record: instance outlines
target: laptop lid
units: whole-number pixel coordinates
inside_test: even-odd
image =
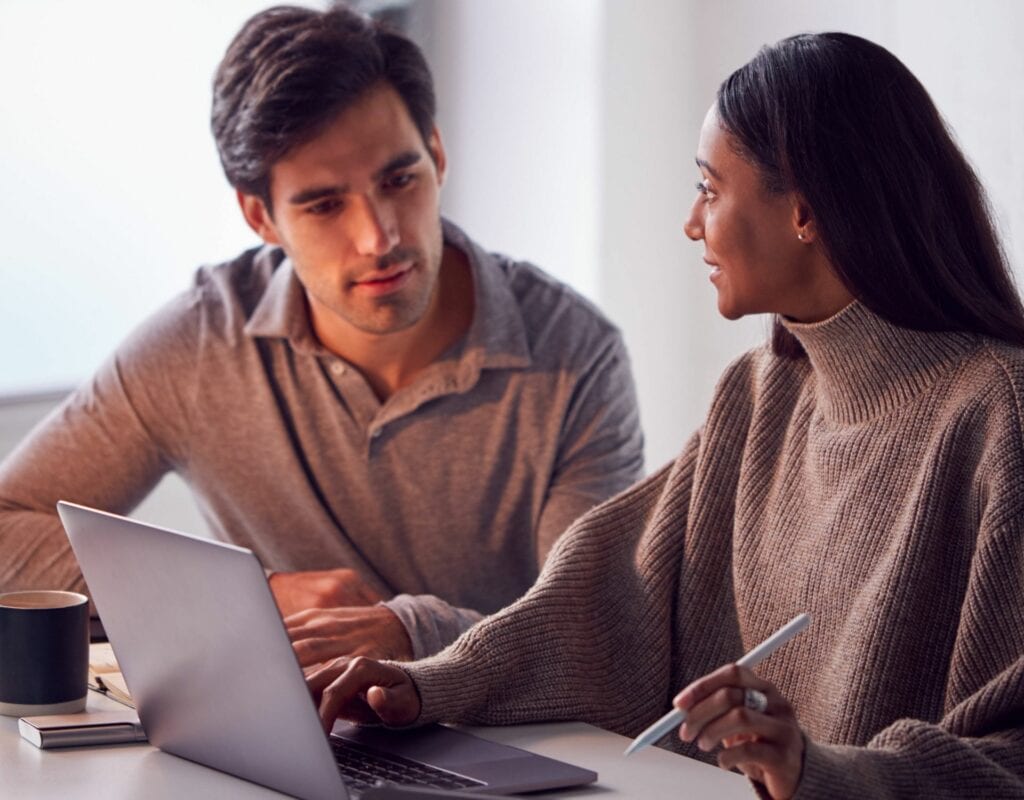
[[[62,501],[57,508],[151,743],[165,751],[308,800],[348,796],[259,559],[247,549],[176,532]],[[406,731],[356,727],[339,721],[334,727],[334,736],[483,781],[488,793],[511,793],[585,784],[597,780],[595,772],[438,725]]]
[[[164,530],[113,515],[63,502],[57,508],[133,697],[150,742],[165,751],[278,790],[312,800],[348,797],[259,560],[247,549]]]

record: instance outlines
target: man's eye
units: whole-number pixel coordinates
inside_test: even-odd
[[[335,198],[332,198],[319,201],[306,207],[306,211],[311,214],[318,216],[327,215],[340,209],[341,205],[341,201]]]
[[[385,188],[392,189],[400,189],[405,187],[413,181],[414,177],[411,173],[398,173],[385,179],[384,184]]]

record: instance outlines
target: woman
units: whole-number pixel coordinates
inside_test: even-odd
[[[309,677],[326,723],[336,716],[398,724],[443,720],[497,725],[544,719],[581,719],[634,737],[673,702],[689,714],[672,749],[743,770],[768,797],[1024,796],[1024,354],[1024,318],[977,181],[923,88],[898,60],[879,46],[844,33],[796,36],[765,49],[723,83],[702,130],[697,159],[702,176],[685,231],[702,242],[723,316],[775,312],[772,343],[742,356],[722,377],[705,424],[670,466],[580,519],[560,543],[535,586],[519,602],[484,621],[439,656],[399,668],[360,659],[326,665]],[[752,671],[731,663],[797,613],[811,612],[812,626]]]

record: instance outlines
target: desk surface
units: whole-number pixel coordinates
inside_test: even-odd
[[[0,766],[4,793],[41,800],[136,798],[176,800],[185,797],[214,797],[226,800],[267,800],[285,797],[279,793],[159,751],[148,744],[42,750],[19,738],[17,719],[0,716]],[[579,722],[494,728],[470,728],[476,735],[513,745],[597,771],[600,776],[596,785],[540,795],[544,798],[611,797],[683,800],[687,798],[734,798],[748,800],[756,796],[743,777],[652,747],[626,759],[622,754],[628,739]],[[123,710],[123,706],[90,692],[88,710]]]

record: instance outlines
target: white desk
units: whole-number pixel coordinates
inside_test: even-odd
[[[285,797],[276,792],[165,753],[147,745],[123,745],[102,747],[41,750],[20,738],[15,718],[0,716],[0,797],[23,797],[35,800],[115,800],[133,798],[152,800],[179,800],[183,798],[217,798],[221,800],[267,800]],[[563,723],[495,728],[472,728],[474,733],[496,741],[510,744],[598,771],[598,784],[536,796],[556,798],[598,797],[684,800],[694,798],[750,800],[756,796],[744,777],[652,747],[627,759],[621,755],[628,739],[582,723]],[[123,706],[90,691],[89,710],[123,710]]]

